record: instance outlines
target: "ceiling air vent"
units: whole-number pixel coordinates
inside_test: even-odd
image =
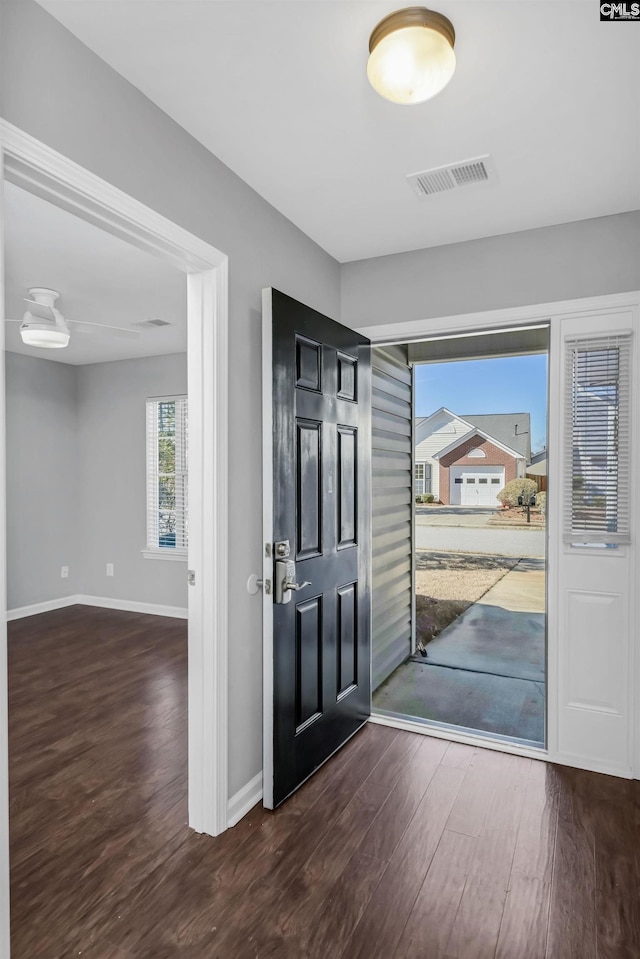
[[[483,183],[495,179],[495,173],[489,156],[480,157],[436,168],[407,176],[407,180],[420,197],[426,197],[436,193],[454,189],[469,185]]]
[[[153,318],[135,323],[134,322],[134,326],[143,327],[163,327],[172,325],[173,324],[169,321],[158,318]]]

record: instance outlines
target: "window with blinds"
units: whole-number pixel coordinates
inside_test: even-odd
[[[187,396],[148,398],[146,406],[147,432],[147,549],[153,551],[169,551],[173,554],[187,552],[188,538],[187,505],[187,453],[188,433]]]
[[[631,376],[631,333],[616,336],[580,338],[566,340],[566,433],[564,542],[576,545],[612,546],[630,543],[630,398]]]

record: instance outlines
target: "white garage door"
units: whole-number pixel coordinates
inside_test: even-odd
[[[499,505],[496,497],[505,484],[505,467],[490,466],[478,467],[452,467],[450,471],[450,501],[452,505],[473,506],[492,506]]]

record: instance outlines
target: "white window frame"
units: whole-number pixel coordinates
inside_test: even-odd
[[[426,495],[431,493],[431,471],[430,464],[426,461],[416,461],[414,464],[414,495]],[[422,468],[422,477],[417,477],[417,472],[419,468]],[[422,484],[422,490],[418,493],[418,484]]]
[[[615,547],[631,543],[631,368],[633,344],[631,331],[620,334],[607,334],[568,337],[565,342],[565,402],[566,436],[571,440],[565,445],[563,542],[579,548]],[[590,516],[588,506],[577,523],[576,518],[580,509],[574,484],[576,480],[593,483],[599,474],[597,468],[588,461],[596,455],[601,456],[605,462],[601,488],[596,492],[605,507],[605,516]],[[595,374],[605,381],[601,385],[614,391],[609,401],[595,389],[591,395],[582,381],[587,376],[590,353],[597,367]],[[593,404],[602,404],[603,408],[590,417],[588,404],[590,395]],[[603,519],[611,523],[611,530],[603,530]],[[583,466],[580,455],[582,446],[586,446]]]
[[[188,554],[187,492],[188,476],[187,464],[188,400],[185,394],[172,395],[147,398],[146,406],[146,450],[147,464],[146,469],[147,485],[147,546],[142,551],[144,558],[187,562]],[[160,475],[158,467],[159,453],[159,435],[158,412],[161,403],[176,402],[175,465],[175,472],[170,475],[175,477],[176,501],[176,546],[159,546],[158,541],[160,504],[158,482]]]

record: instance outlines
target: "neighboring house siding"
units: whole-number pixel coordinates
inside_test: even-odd
[[[441,458],[439,468],[440,500],[447,506],[450,502],[450,468],[454,466],[484,467],[496,466],[505,468],[505,484],[518,477],[518,460],[486,439],[475,435],[464,441],[455,449]],[[468,453],[475,449],[480,449],[487,455],[483,458],[469,457]]]
[[[431,490],[437,501],[440,497],[439,478],[439,465],[434,455],[454,441],[457,436],[462,436],[469,432],[469,426],[456,417],[451,417],[448,413],[443,415],[428,425],[430,429],[428,436],[421,440],[421,424],[418,424],[416,442],[415,463],[425,462],[431,466]]]

